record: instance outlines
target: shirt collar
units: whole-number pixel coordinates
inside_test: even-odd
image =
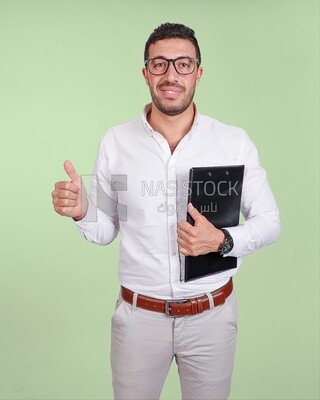
[[[148,115],[151,111],[151,107],[152,103],[150,103],[145,106],[142,114],[142,118],[143,124],[147,132],[151,137],[155,131],[153,129],[149,123],[147,117]],[[199,122],[199,116],[196,105],[194,103],[195,111],[194,120],[190,130],[188,133],[190,133],[194,131],[197,126]]]
[[[147,117],[151,110],[151,102],[144,107],[144,109],[142,115],[143,124],[147,132],[151,137],[152,135],[153,131],[154,132],[151,126],[148,121]]]

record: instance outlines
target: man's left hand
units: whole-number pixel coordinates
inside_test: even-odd
[[[180,252],[187,256],[196,256],[206,254],[210,252],[217,252],[221,243],[224,241],[224,234],[221,230],[217,228],[203,216],[199,212],[190,202],[188,205],[188,212],[195,222],[193,225],[185,221],[180,221],[177,228],[178,238],[178,243],[180,247]]]

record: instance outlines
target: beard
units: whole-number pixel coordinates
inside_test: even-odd
[[[168,87],[169,86],[176,87],[180,88],[185,95],[182,99],[178,100],[170,99],[161,99],[151,87],[149,87],[152,100],[157,109],[164,114],[169,116],[173,116],[178,115],[182,113],[189,107],[193,100],[195,92],[195,86],[191,88],[188,93],[185,92],[185,88],[183,86],[166,82],[165,82],[158,86],[159,91],[164,86]]]

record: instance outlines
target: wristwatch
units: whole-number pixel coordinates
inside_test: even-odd
[[[222,255],[228,254],[232,249],[234,245],[232,237],[228,231],[229,230],[224,229],[222,229],[220,230],[224,233],[225,237],[221,244],[219,246],[218,252]]]

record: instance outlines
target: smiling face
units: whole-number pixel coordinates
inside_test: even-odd
[[[179,74],[175,69],[171,62],[167,71],[164,75],[153,75],[145,68],[143,68],[143,75],[150,91],[152,101],[156,108],[165,115],[172,116],[177,115],[182,113],[192,106],[192,102],[194,95],[196,86],[199,82],[202,74],[202,67],[196,67],[193,73],[186,75]],[[149,59],[160,57],[168,59],[175,59],[179,57],[187,57],[196,58],[196,52],[194,46],[189,40],[183,39],[163,39],[149,46]]]

